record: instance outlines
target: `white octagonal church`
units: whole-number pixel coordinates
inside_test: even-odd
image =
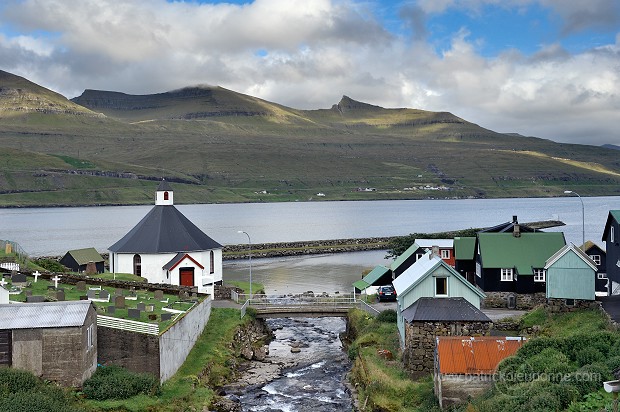
[[[222,245],[210,238],[179,211],[173,204],[173,191],[166,181],[162,180],[157,189],[155,205],[151,211],[130,231],[121,239],[110,247],[110,271],[114,273],[131,273],[146,278],[148,282],[198,287],[200,292],[213,293],[213,284],[222,284]]]

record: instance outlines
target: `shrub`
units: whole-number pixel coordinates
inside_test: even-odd
[[[395,310],[389,309],[381,312],[377,315],[376,320],[380,322],[391,323],[396,323],[397,321],[397,314]]]
[[[43,258],[41,259],[37,259],[35,262],[37,265],[51,272],[60,272],[62,273],[67,271],[67,268],[56,260],[47,258]]]
[[[25,392],[36,388],[40,383],[39,379],[30,372],[22,370],[10,368],[0,368],[0,392],[9,393]]]
[[[572,373],[567,377],[566,382],[576,387],[582,396],[590,392],[594,392],[601,388],[603,382],[609,379],[609,369],[603,364],[595,363],[593,364],[587,365]]]
[[[549,379],[552,381],[560,381],[564,374],[570,373],[573,369],[570,365],[568,357],[558,350],[550,347],[543,350],[538,354],[526,360],[533,373],[542,374],[542,373],[547,374]]]
[[[605,360],[605,356],[597,349],[594,347],[587,347],[580,350],[576,353],[575,360],[580,367],[586,365],[591,364],[596,362],[600,362]]]
[[[18,393],[13,393],[5,397],[0,398],[0,412],[13,412],[17,411],[40,412],[72,412],[77,410],[70,406],[66,396],[59,397],[43,392],[27,392],[23,391]]]
[[[160,388],[158,379],[154,375],[133,373],[117,366],[106,367],[98,368],[94,375],[83,384],[83,392],[87,398],[96,400],[119,399],[126,399],[139,394],[154,395],[159,394]]]

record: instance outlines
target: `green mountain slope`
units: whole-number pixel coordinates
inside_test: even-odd
[[[329,109],[297,110],[219,87],[194,87],[158,94],[137,96],[114,92],[88,90],[72,101],[26,80],[3,72],[0,76],[0,143],[5,150],[0,158],[0,206],[151,203],[154,181],[164,177],[175,183],[179,202],[222,202],[367,199],[416,199],[433,198],[555,196],[570,188],[584,195],[620,195],[620,160],[614,150],[589,146],[560,144],[541,139],[492,132],[451,114],[403,108],[390,110],[344,97]]]

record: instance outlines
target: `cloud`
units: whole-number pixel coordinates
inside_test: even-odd
[[[429,14],[442,12],[451,7],[467,7],[474,11],[489,3],[507,5],[507,0],[422,0],[401,9],[399,18],[412,32],[411,37],[391,34],[365,4],[346,0],[316,0],[309,2],[292,2],[288,0],[257,0],[246,5],[185,3],[160,0],[84,0],[73,2],[58,0],[14,0],[0,9],[0,28],[12,27],[0,37],[0,67],[73,98],[87,88],[120,91],[139,94],[155,93],[198,84],[217,85],[300,109],[328,108],[344,95],[384,107],[409,107],[450,112],[496,131],[514,132],[565,141],[599,144],[610,142],[620,143],[615,132],[620,114],[620,34],[615,42],[572,54],[554,42],[529,57],[511,49],[492,58],[481,56],[467,30],[457,28],[449,45],[439,53],[432,47],[426,19]],[[546,7],[550,7],[566,21],[566,31],[608,23],[594,15],[579,21],[570,19],[586,6],[558,0],[539,0]],[[535,0],[510,0],[511,7],[526,7]],[[614,2],[594,0],[604,5]]]

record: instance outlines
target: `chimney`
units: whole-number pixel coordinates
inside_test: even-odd
[[[513,215],[512,218],[512,222],[516,224],[518,222],[517,219],[517,215]]]
[[[432,252],[430,256],[429,255],[429,259],[431,259],[435,256],[439,256],[439,247],[437,246],[432,246]]]
[[[520,236],[520,229],[519,224],[515,222],[513,229],[513,236],[517,238],[521,237]]]

